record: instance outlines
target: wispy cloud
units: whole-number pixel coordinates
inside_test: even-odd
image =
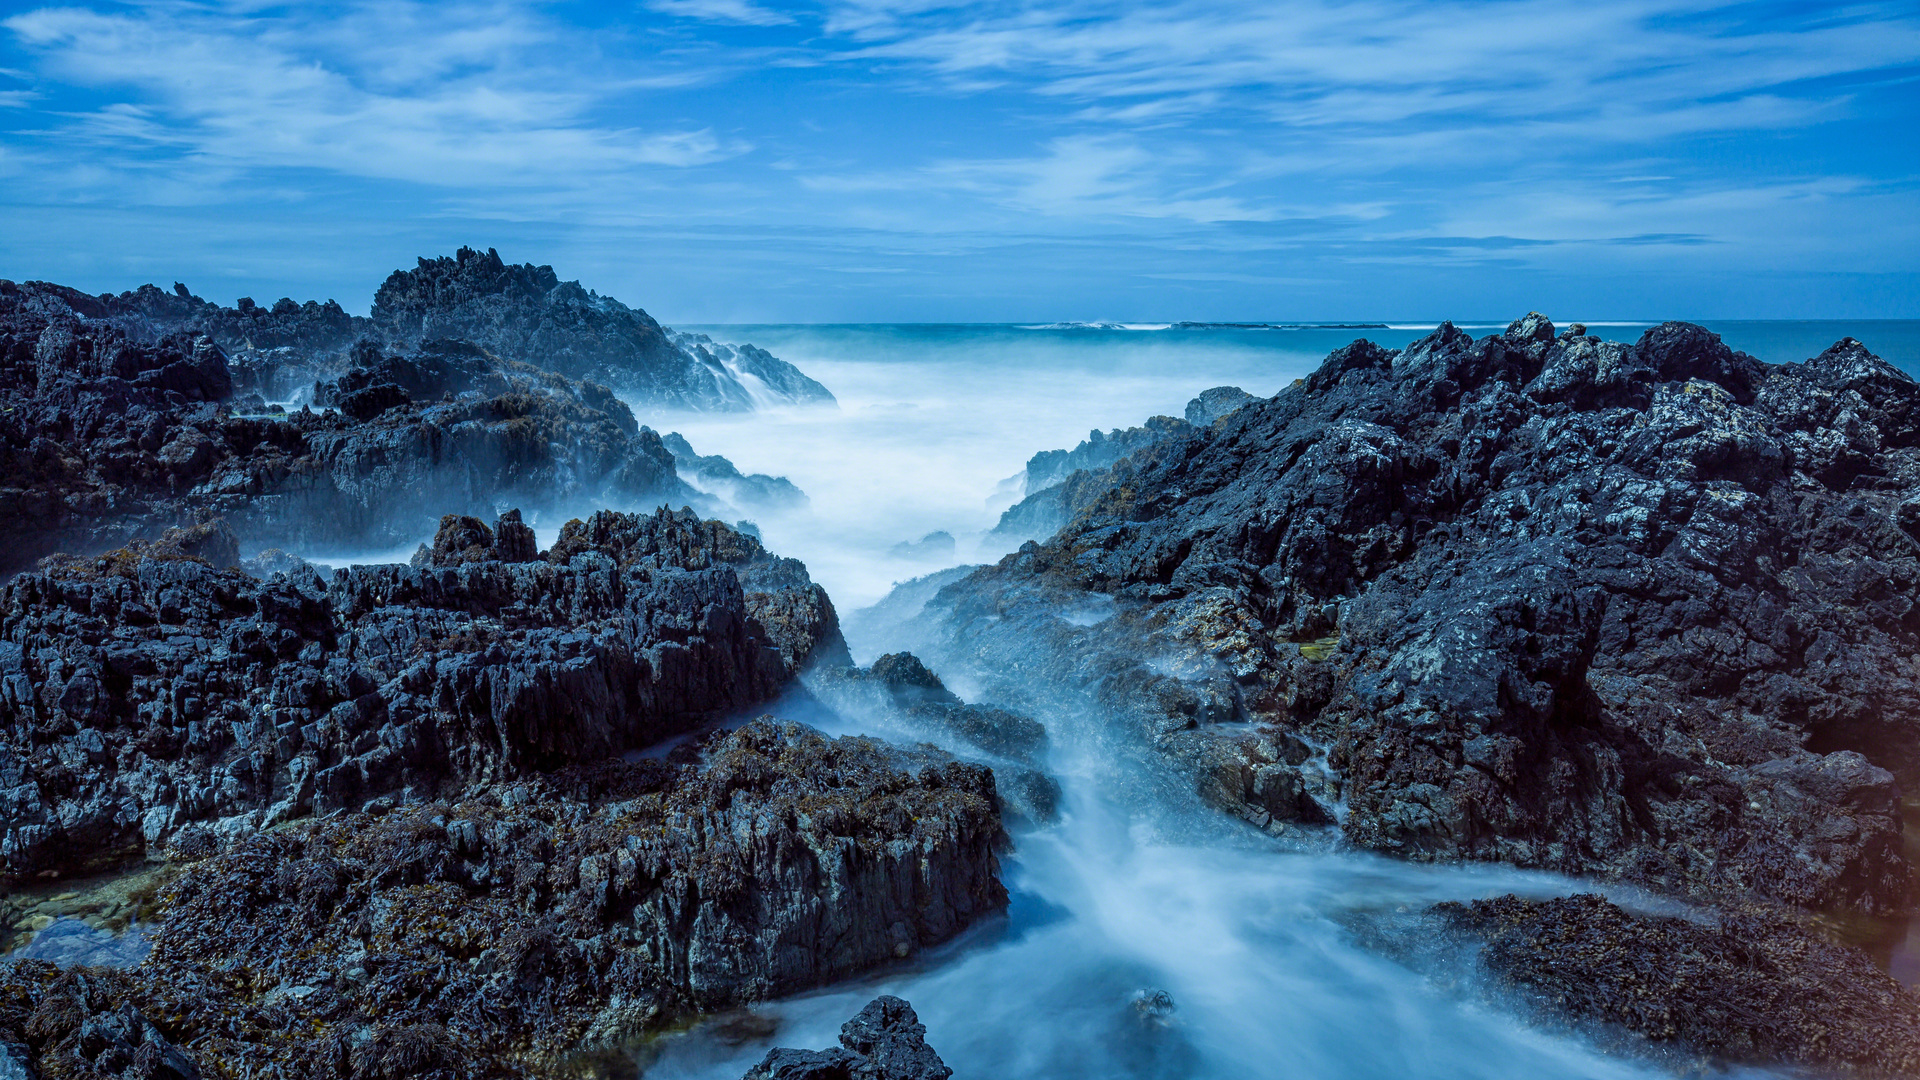
[[[643,252],[665,230],[766,236],[766,263],[837,275],[1042,246],[1111,276],[1246,285],[1304,280],[1329,267],[1670,267],[1743,274],[1760,264],[1900,271],[1920,233],[1920,179],[1901,140],[1920,80],[1920,12],[1905,1],[1827,7],[1704,0],[976,0],[634,0],[633,4],[363,1],[326,10],[234,0],[106,0],[20,12],[0,21],[0,203],[190,208],[251,200],[326,228],[345,211],[548,231],[593,230]]]
[[[141,12],[105,14],[81,9],[48,9],[11,17],[3,25],[46,62],[48,73],[77,84],[130,90],[137,98],[58,116],[63,137],[99,146],[175,152],[198,162],[251,167],[297,167],[441,186],[472,187],[540,185],[652,166],[685,167],[741,154],[749,145],[700,127],[611,125],[594,114],[599,101],[592,81],[568,77],[562,54],[580,43],[560,40],[560,31],[511,7],[393,4],[358,7],[334,19],[308,20],[163,7]]]
[[[710,22],[758,26],[776,26],[789,25],[797,20],[791,15],[744,0],[648,0],[646,6],[651,10],[678,17]]]

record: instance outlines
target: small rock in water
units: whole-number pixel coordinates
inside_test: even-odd
[[[925,1041],[925,1028],[907,1001],[893,996],[880,996],[842,1027],[839,1047],[818,1051],[778,1048],[770,1051],[762,1062],[743,1076],[743,1080],[876,1080],[947,1080],[953,1073]]]
[[[1144,988],[1135,992],[1132,1001],[1132,1006],[1143,1022],[1153,1026],[1165,1026],[1169,1024],[1175,1009],[1175,1004],[1170,994],[1163,990],[1148,988]]]

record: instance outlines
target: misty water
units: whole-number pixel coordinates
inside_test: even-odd
[[[1099,749],[1098,720],[1056,696],[1050,766],[1066,795],[1058,822],[1018,833],[1002,867],[1012,897],[1008,912],[895,971],[694,1025],[645,1047],[640,1063],[647,1078],[737,1078],[774,1046],[834,1046],[840,1024],[879,992],[910,999],[956,1077],[1114,1078],[1371,1077],[1491,1078],[1672,1076],[1680,1063],[1604,1052],[1604,1036],[1529,1020],[1521,1003],[1490,994],[1474,975],[1470,955],[1424,942],[1413,917],[1435,902],[1506,894],[1563,895],[1595,886],[1501,867],[1421,867],[1342,849],[1333,833],[1291,845],[1213,818],[1199,806],[1140,806],[1136,785]],[[895,582],[957,562],[993,561],[1006,550],[986,533],[1017,493],[1004,485],[1036,450],[1073,447],[1090,429],[1134,426],[1153,414],[1177,415],[1196,392],[1228,383],[1265,397],[1311,371],[1328,352],[1362,335],[1397,348],[1430,331],[1429,326],[1358,330],[1033,329],[1013,326],[699,327],[720,340],[749,340],[797,364],[835,391],[840,408],[779,410],[743,416],[643,417],[643,422],[684,432],[700,452],[726,454],[744,471],[788,476],[812,497],[807,510],[756,519],[771,550],[803,559],[845,614],[883,598]],[[1715,324],[1732,344],[1773,363],[1804,359],[1849,333],[1911,371],[1920,361],[1920,323]],[[892,554],[893,547],[938,529],[956,537],[955,557],[929,561]],[[901,646],[875,621],[851,620],[850,643],[861,662]],[[794,706],[787,714],[829,729],[899,738],[902,731]],[[1645,910],[1670,910],[1648,895],[1608,888],[1615,901]],[[1590,324],[1596,333],[1632,341],[1646,324]]]

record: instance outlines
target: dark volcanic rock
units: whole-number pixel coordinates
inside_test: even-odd
[[[1076,449],[1044,451],[1033,456],[1018,479],[1022,500],[1005,512],[990,535],[1011,541],[1044,540],[1069,522],[1114,481],[1108,471],[1130,456],[1166,440],[1210,426],[1257,398],[1236,387],[1223,386],[1208,389],[1187,403],[1184,420],[1165,416],[1151,417],[1143,426],[1104,433],[1095,429]]]
[[[1359,845],[1421,859],[1481,859],[1626,879],[1713,898],[1760,896],[1810,908],[1896,913],[1910,904],[1895,778],[1920,772],[1920,389],[1851,339],[1802,364],[1766,366],[1697,327],[1668,323],[1630,345],[1563,333],[1535,314],[1478,342],[1449,324],[1398,353],[1362,341],[1336,352],[1309,378],[1216,424],[1159,441],[1085,480],[1073,522],[1057,536],[944,588],[927,607],[939,626],[915,651],[990,688],[992,698],[1053,720],[1034,686],[1088,693],[1109,726],[1161,751],[1213,802],[1258,823],[1312,815],[1345,799],[1344,834]]]
[[[464,247],[452,257],[421,259],[415,271],[395,271],[375,294],[371,322],[394,341],[419,342],[441,337],[472,341],[505,358],[532,363],[570,377],[610,385],[649,404],[704,410],[747,410],[756,407],[755,390],[773,402],[833,401],[826,389],[782,361],[751,347],[716,346],[702,336],[677,344],[647,313],[585,289],[577,281],[561,282],[550,266],[506,264],[491,248],[485,254]],[[742,375],[758,385],[750,389]]]
[[[775,1049],[741,1080],[947,1080],[953,1073],[925,1041],[925,1029],[907,1001],[896,997],[882,995],[842,1026],[841,1046],[822,1051]]]
[[[386,794],[421,797],[620,753],[771,698],[811,659],[837,661],[846,651],[831,604],[797,561],[777,559],[720,524],[664,511],[655,516],[605,515],[570,524],[545,562],[475,561],[481,539],[491,538],[490,556],[529,542],[511,515],[494,528],[454,518],[422,567],[370,566],[336,571],[329,583],[300,568],[262,581],[168,549],[121,552],[18,576],[0,593],[0,876],[68,870],[142,848],[190,854],[303,813],[357,807]]]
[[[1005,904],[993,854],[999,831],[988,770],[859,738],[829,739],[810,729],[766,718],[708,741],[696,765],[645,761],[574,769],[497,788],[483,797],[307,821],[252,838],[187,870],[162,896],[162,916],[148,962],[129,972],[64,972],[31,960],[0,966],[0,1042],[22,1043],[48,1073],[96,1050],[83,1031],[102,1016],[151,1016],[163,1038],[208,1074],[335,1078],[556,1075],[577,1049],[615,1048],[689,1011],[728,1007],[841,979],[940,942]],[[904,1002],[849,1025],[849,1046],[887,1071],[860,1075],[945,1077]]]
[[[1189,402],[1184,411],[1184,417],[1188,424],[1198,427],[1208,427],[1242,407],[1260,399],[1238,387],[1230,386],[1220,386],[1204,391]]]
[[[0,283],[0,521],[0,577],[55,551],[92,553],[217,513],[248,543],[389,547],[414,541],[443,513],[491,512],[501,500],[554,513],[595,505],[681,501],[695,494],[678,480],[671,455],[606,388],[491,357],[472,345],[434,341],[413,356],[389,356],[370,341],[355,345],[347,371],[321,390],[342,412],[234,415],[226,358],[210,338],[167,337],[149,345],[129,336],[105,303],[52,285]]]
[[[1717,923],[1632,914],[1596,895],[1532,901],[1512,896],[1436,907],[1435,914],[1449,927],[1483,943],[1480,960],[1493,976],[1551,1014],[1618,1027],[1653,1044],[1676,1044],[1721,1058],[1860,1068],[1875,1075],[1909,1076],[1920,1070],[1920,995],[1877,968],[1860,951],[1838,947],[1769,911],[1723,912]]]

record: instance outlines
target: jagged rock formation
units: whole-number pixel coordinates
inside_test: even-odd
[[[1482,967],[1540,1013],[1629,1033],[1647,1047],[1673,1046],[1725,1060],[1855,1069],[1872,1076],[1909,1076],[1920,1070],[1920,995],[1877,968],[1858,950],[1842,948],[1769,910],[1724,912],[1716,922],[1633,914],[1593,894],[1555,899],[1529,900],[1513,897],[1438,905],[1433,914],[1445,929],[1478,945]]]
[[[1198,428],[1208,427],[1256,398],[1237,387],[1223,386],[1207,390],[1187,403],[1184,420],[1165,416],[1150,417],[1143,426],[1103,433],[1096,429],[1074,449],[1043,451],[1032,456],[1020,478],[1020,501],[1003,513],[991,534],[997,538],[1015,541],[1046,539],[1073,518],[1090,492],[1102,491],[1111,481],[1108,471],[1119,462],[1140,451]]]
[[[726,500],[729,504],[751,511],[786,511],[804,508],[808,505],[807,495],[786,478],[757,474],[742,474],[734,464],[722,455],[698,455],[689,442],[676,431],[662,437],[662,443],[673,456],[679,475]]]
[[[945,588],[926,607],[940,628],[915,651],[993,687],[993,698],[1052,719],[1032,686],[1078,687],[1115,731],[1160,750],[1213,802],[1270,828],[1344,804],[1343,832],[1354,843],[1416,859],[1483,859],[1623,879],[1716,899],[1756,896],[1813,909],[1898,913],[1911,903],[1895,775],[1920,776],[1920,385],[1848,339],[1802,365],[1766,366],[1693,325],[1663,324],[1628,346],[1530,316],[1478,342],[1448,324],[1400,352],[1358,341],[1293,388],[1117,462],[1062,533]]]
[[[909,739],[933,741],[993,765],[1004,814],[1009,820],[1038,823],[1054,819],[1061,794],[1058,784],[1045,772],[1048,737],[1044,726],[1030,717],[987,705],[964,703],[910,652],[882,656],[866,669],[843,665],[820,665],[804,674],[803,682],[816,698],[840,714],[865,719]]]
[[[782,405],[836,404],[835,398],[823,385],[805,375],[796,367],[753,345],[715,342],[709,335],[666,329],[668,340],[685,355],[692,358],[709,370],[723,371],[733,377],[735,386],[721,385],[730,410]]]
[[[395,271],[374,295],[371,323],[395,342],[421,342],[437,338],[462,338],[506,358],[532,363],[567,376],[608,385],[647,404],[710,411],[748,411],[761,401],[789,403],[832,402],[831,393],[790,365],[752,346],[717,346],[703,336],[693,334],[676,343],[647,313],[583,288],[578,281],[561,282],[551,267],[506,264],[492,248],[483,253],[462,247],[453,257],[420,260],[415,271]]]
[[[947,1080],[953,1073],[925,1041],[925,1028],[907,1001],[896,997],[882,995],[842,1026],[840,1046],[817,1052],[782,1048],[774,1050],[741,1080]]]
[[[496,253],[463,248],[452,257],[420,260],[417,270],[394,272],[375,294],[372,318],[349,315],[334,300],[297,302],[285,297],[265,307],[244,296],[229,308],[200,299],[178,282],[170,293],[150,284],[123,293],[94,296],[46,282],[0,283],[0,291],[23,289],[39,297],[46,308],[111,328],[129,341],[148,345],[165,337],[206,338],[228,355],[237,392],[285,402],[316,382],[336,378],[349,363],[350,347],[368,338],[405,352],[438,339],[462,339],[509,360],[523,362],[574,379],[612,386],[647,405],[735,412],[773,404],[832,404],[832,393],[794,367],[761,349],[663,329],[646,313],[558,279],[551,267],[505,264]]]
[[[901,751],[863,738],[829,739],[810,729],[766,718],[708,741],[696,761],[596,765],[503,785],[474,798],[310,820],[251,838],[189,869],[161,896],[162,916],[149,960],[133,971],[63,971],[33,960],[0,965],[0,1045],[13,1044],[47,1076],[113,1070],[151,1045],[179,1074],[352,1078],[556,1075],[578,1050],[614,1049],[676,1017],[798,991],[913,954],[1005,905],[993,851],[999,834],[990,772],[930,753]],[[945,1077],[910,1011],[890,1007],[848,1030],[865,1034],[849,1045],[894,1077]],[[89,1034],[106,1024],[129,1033],[114,1043]]]
[[[237,394],[257,393],[270,400],[285,400],[304,386],[337,370],[349,347],[372,331],[367,319],[347,314],[335,301],[297,303],[286,297],[264,307],[243,296],[234,307],[224,307],[201,299],[177,282],[170,293],[150,284],[116,295],[91,296],[66,287],[29,281],[19,288],[53,302],[47,313],[71,314],[112,328],[134,343],[150,343],[171,335],[208,339],[227,354]]]
[[[0,529],[0,577],[54,551],[95,552],[212,514],[223,515],[245,543],[392,546],[414,541],[444,512],[491,511],[502,499],[554,513],[608,502],[632,505],[694,496],[675,476],[672,456],[607,389],[493,357],[466,343],[432,342],[409,356],[391,356],[370,342],[355,346],[346,371],[318,389],[338,412],[235,412],[227,358],[210,338],[175,335],[147,345],[129,336],[113,317],[89,315],[102,304],[55,287],[0,284]]]
[[[532,538],[515,513],[493,527],[451,516],[418,566],[353,566],[323,582],[308,569],[258,580],[187,553],[220,547],[218,540],[186,536],[152,548],[66,561],[0,586],[0,877],[63,871],[140,851],[193,853],[304,813],[356,808],[380,797],[452,792],[637,748],[773,697],[806,663],[844,661],[845,648],[831,604],[798,562],[771,557],[753,540],[691,513],[605,514],[568,525],[544,560],[526,561]]]

